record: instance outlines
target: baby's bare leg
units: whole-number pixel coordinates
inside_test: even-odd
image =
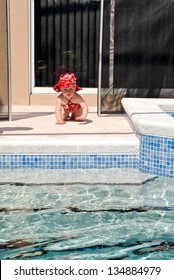
[[[74,118],[78,117],[82,115],[82,109],[81,106],[78,110],[72,113],[71,119],[76,119]]]

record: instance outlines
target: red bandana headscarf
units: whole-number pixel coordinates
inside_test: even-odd
[[[77,79],[75,74],[71,73],[65,73],[67,74],[62,74],[61,73],[60,78],[57,84],[53,86],[53,89],[57,92],[61,91],[60,90],[60,87],[68,88],[72,86],[76,87],[76,91],[81,90],[82,88],[78,86],[77,87],[76,81]]]

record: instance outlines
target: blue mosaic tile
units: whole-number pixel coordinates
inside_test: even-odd
[[[97,155],[99,154],[93,155],[20,155],[5,154],[7,155],[0,155],[0,169],[7,169],[28,168],[59,169],[96,169],[117,168],[138,168],[138,155]]]
[[[140,145],[140,160],[139,167],[141,171],[142,172],[146,173],[150,173],[162,176],[173,177],[174,173],[174,138],[159,137],[153,136],[143,135],[141,136]]]
[[[166,112],[173,117],[174,117],[174,112]]]

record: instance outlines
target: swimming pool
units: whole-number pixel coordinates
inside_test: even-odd
[[[174,182],[172,178],[164,178],[152,175],[142,174],[136,169],[124,169],[87,170],[44,170],[1,170],[1,177],[3,173],[3,181],[0,186],[1,190],[0,202],[1,207],[0,230],[0,259],[46,259],[77,260],[142,259],[174,259],[174,223],[173,219],[174,209]],[[9,174],[11,174],[11,180],[9,183]]]
[[[1,189],[0,252],[0,259],[60,259],[64,260],[77,259],[85,260],[134,259],[174,259],[174,242],[173,238],[174,228],[173,216],[174,208],[173,190],[174,184],[174,151],[173,118],[160,110],[160,115],[164,115],[171,125],[164,129],[168,134],[166,138],[159,128],[159,124],[153,127],[160,135],[140,134],[132,141],[124,141],[123,136],[121,141],[115,137],[109,138],[108,134],[99,142],[97,136],[85,138],[85,142],[75,139],[70,141],[63,135],[62,137],[55,135],[51,142],[49,137],[44,141],[38,143],[35,138],[3,138],[1,143],[0,166]],[[149,115],[137,112],[136,121],[140,116]],[[150,132],[151,126],[143,127],[144,131]],[[129,100],[128,104],[134,106],[133,101]]]

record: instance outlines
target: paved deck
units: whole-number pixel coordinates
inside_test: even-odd
[[[93,107],[89,108],[89,112],[87,120],[83,122],[66,121],[68,122],[64,125],[60,125],[56,124],[54,110],[54,106],[14,106],[12,120],[11,122],[2,120],[0,122],[0,153],[7,153],[21,152],[32,153],[50,153],[61,152],[74,153],[72,152],[81,153],[89,152],[116,153],[138,153],[139,142],[125,114],[121,114],[109,115],[105,114],[98,118],[96,108]]]

